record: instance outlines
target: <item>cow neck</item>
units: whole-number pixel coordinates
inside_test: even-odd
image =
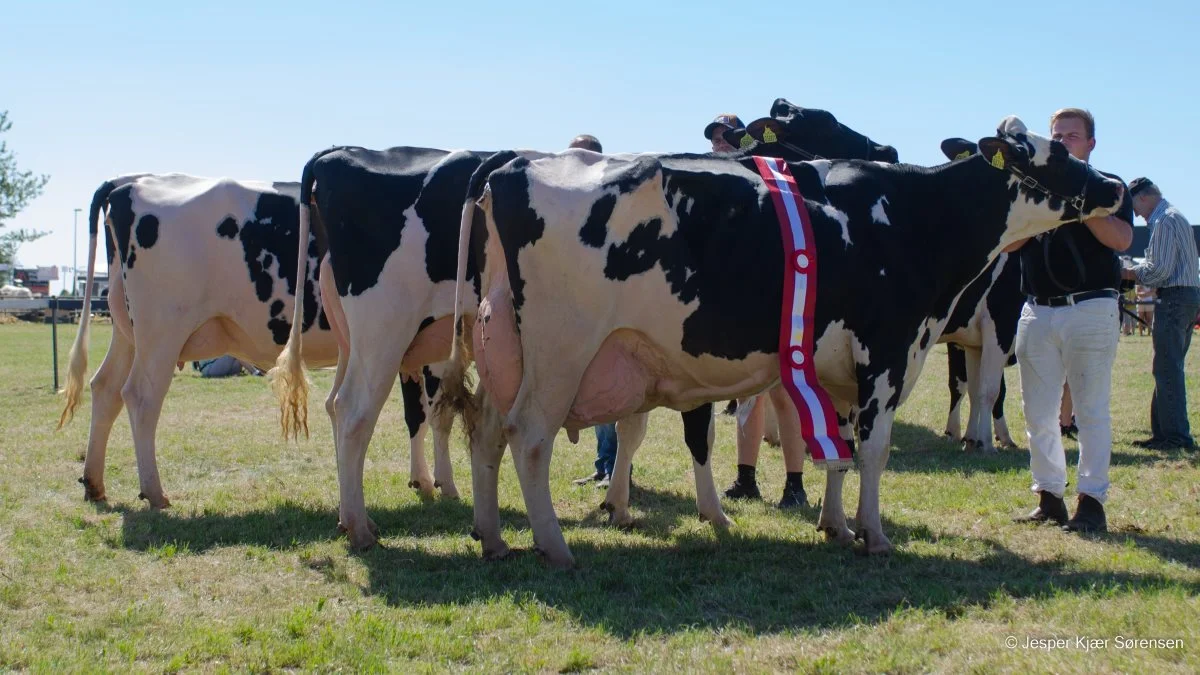
[[[932,261],[939,273],[934,277],[939,306],[948,309],[955,299],[990,263],[989,254],[996,250],[1006,229],[1010,205],[1011,175],[992,168],[980,154],[971,158],[930,168],[910,167],[917,170],[901,172],[898,183],[915,229],[935,251]]]

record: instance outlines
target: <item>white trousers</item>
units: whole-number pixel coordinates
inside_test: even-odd
[[[1112,438],[1110,405],[1111,379],[1119,335],[1118,306],[1115,299],[1099,298],[1064,307],[1049,307],[1025,303],[1019,323],[1016,345],[1034,492],[1047,491],[1060,497],[1064,495],[1067,483],[1066,464],[1059,423],[1059,414],[1064,380],[1070,385],[1079,439],[1078,491],[1105,503],[1108,489]]]

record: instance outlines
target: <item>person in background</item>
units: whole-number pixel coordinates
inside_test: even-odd
[[[1192,229],[1185,217],[1165,199],[1157,186],[1147,177],[1133,179],[1129,185],[1134,211],[1145,219],[1150,229],[1150,239],[1142,263],[1122,269],[1123,277],[1157,290],[1156,324],[1152,336],[1154,351],[1152,371],[1156,382],[1150,408],[1152,437],[1134,444],[1153,449],[1183,448],[1194,451],[1197,445],[1191,435],[1187,411],[1184,365],[1192,334],[1192,326],[1200,306],[1200,265]]]

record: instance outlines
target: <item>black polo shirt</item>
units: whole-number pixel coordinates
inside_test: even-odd
[[[1084,223],[1074,222],[1055,229],[1031,239],[1018,251],[1022,268],[1022,290],[1025,294],[1043,298],[1104,289],[1117,289],[1120,284],[1120,264],[1117,253],[1097,240]],[[1126,187],[1120,206],[1113,215],[1131,224],[1133,219],[1132,201]],[[1119,176],[1101,171],[1104,176],[1121,181]]]

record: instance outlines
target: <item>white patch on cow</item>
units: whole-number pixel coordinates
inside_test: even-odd
[[[879,273],[881,277],[886,276],[885,269],[883,268],[881,268]]]
[[[826,186],[845,185],[849,185],[855,182],[862,173],[851,164],[844,162],[840,162],[832,165],[826,172],[823,182]]]
[[[844,321],[839,319],[830,323],[814,343],[815,352],[814,357],[815,365],[821,384],[831,396],[853,404],[857,404],[857,379],[853,355],[856,350],[866,354],[866,349],[854,334],[845,325]]]
[[[265,217],[260,221],[259,222],[264,225],[269,225],[273,224],[273,218],[272,216],[268,216],[266,217]]]
[[[890,225],[890,221],[886,213],[885,208],[887,204],[887,200],[886,196],[881,196],[877,202],[873,206],[871,210],[871,215],[874,222],[885,225]]]
[[[826,215],[840,224],[842,233],[842,237],[847,247],[852,245],[848,227],[849,219],[848,215],[844,212],[828,204],[820,204],[820,208],[824,211]]]
[[[819,182],[823,185],[828,184],[827,178],[832,166],[832,162],[829,160],[817,160],[815,161],[807,162],[805,163],[816,172]]]

